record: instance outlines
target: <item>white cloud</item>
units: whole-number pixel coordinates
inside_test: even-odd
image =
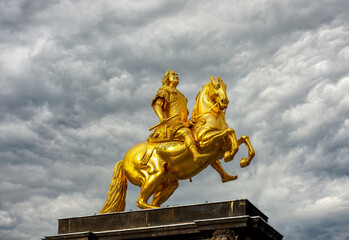
[[[189,100],[189,110],[192,110],[195,97],[201,86],[209,80],[209,75],[220,75],[226,83],[230,104],[225,118],[238,135],[249,135],[257,156],[248,168],[239,168],[239,158],[247,156],[246,148],[242,145],[235,161],[222,164],[229,173],[240,175],[237,181],[221,184],[218,174],[210,167],[194,178],[193,184],[182,180],[178,189],[165,204],[173,205],[247,198],[269,216],[272,225],[289,239],[347,239],[348,235],[345,227],[349,220],[343,213],[348,211],[348,175],[349,77],[349,37],[347,15],[348,3],[344,0],[308,2],[302,1],[238,1],[233,3],[202,1],[146,1],[64,1],[59,2],[41,1],[12,1],[0,3],[0,67],[1,71],[0,82],[0,180],[0,234],[7,239],[35,239],[56,233],[57,218],[92,214],[98,211],[104,202],[115,162],[121,159],[128,149],[140,141],[145,141],[149,133],[147,129],[159,121],[149,105],[167,69],[173,69],[179,73],[181,83],[179,88]],[[127,208],[136,209],[135,203],[140,188],[129,185]]]

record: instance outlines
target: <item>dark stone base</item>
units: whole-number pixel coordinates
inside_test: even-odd
[[[44,237],[45,240],[71,239],[78,240],[85,240],[96,239],[100,240],[123,239],[171,239],[169,240],[180,239],[235,240],[280,240],[284,237],[268,224],[268,217],[265,215],[246,199],[239,200],[210,203],[153,209],[130,212],[123,212],[82,217],[59,219],[58,235]]]

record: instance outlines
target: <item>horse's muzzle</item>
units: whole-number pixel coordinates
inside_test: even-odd
[[[226,109],[228,107],[229,101],[228,99],[224,99],[220,101],[222,102],[220,104],[222,109]]]

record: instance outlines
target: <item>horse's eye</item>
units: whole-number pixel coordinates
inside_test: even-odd
[[[218,85],[214,85],[214,89],[217,90],[221,87]]]

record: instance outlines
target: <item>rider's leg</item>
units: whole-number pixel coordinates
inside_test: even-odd
[[[174,180],[166,179],[155,191],[151,205],[156,207],[160,207],[160,205],[166,201],[173,193],[177,188],[179,185],[179,184],[178,180]]]
[[[236,176],[238,175],[232,176],[225,172],[225,171],[221,165],[220,161],[218,160],[214,162],[210,165],[220,174],[221,178],[221,179],[223,183],[226,182],[230,181],[235,180],[239,177]]]
[[[193,156],[195,162],[199,161],[208,156],[208,154],[200,154],[197,149],[196,144],[189,129],[184,127],[182,128],[180,128],[177,132],[177,134],[183,136],[185,144],[189,149],[192,152]]]

